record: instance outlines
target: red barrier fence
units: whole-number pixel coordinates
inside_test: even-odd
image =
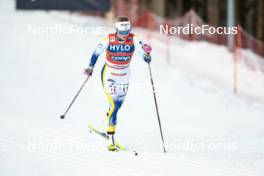
[[[140,9],[139,0],[116,0],[112,2],[114,9],[115,16],[120,15],[125,15],[130,17],[134,26],[136,26],[148,29],[147,39],[148,38],[150,42],[152,37],[159,37],[159,39],[165,43],[166,48],[164,48],[166,52],[167,58],[170,61],[170,37],[160,37],[163,35],[153,35],[153,32],[160,32],[160,25],[171,27],[184,27],[192,24],[193,27],[205,25],[216,28],[216,26],[211,26],[207,24],[192,10],[185,13],[184,16],[178,17],[174,19],[168,19],[160,17],[149,11],[144,9]],[[255,71],[260,71],[264,74],[264,60],[260,59],[253,59],[248,56],[243,56],[241,52],[241,48],[250,50],[259,56],[264,57],[264,43],[258,40],[246,32],[242,27],[238,25],[237,28],[238,33],[234,35],[235,42],[234,43],[235,46],[232,51],[234,55],[233,85],[233,89],[235,93],[237,92],[238,76],[237,69],[238,71],[238,61],[244,63],[250,70]],[[202,34],[194,34],[196,33],[188,34],[175,34],[172,36],[178,37],[185,40],[196,41],[205,41],[216,44],[221,45],[227,46],[228,40],[228,34],[218,34],[216,33],[212,34],[207,32]]]

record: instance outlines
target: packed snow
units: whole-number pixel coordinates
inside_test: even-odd
[[[263,124],[264,104],[264,74],[258,71],[250,70],[243,62],[239,63],[238,94],[234,95],[232,91],[233,55],[223,46],[213,45],[206,42],[189,42],[178,39],[171,39],[171,59],[167,61],[164,49],[165,44],[155,37],[149,41],[145,29],[133,29],[144,40],[151,43],[153,47],[151,68],[155,85],[163,130],[168,152],[164,154],[160,144],[160,136],[147,65],[136,52],[131,65],[132,76],[128,95],[118,115],[118,122],[116,138],[131,151],[135,150],[140,154],[136,157],[130,152],[108,152],[106,148],[107,142],[99,136],[90,133],[87,126],[89,122],[103,131],[106,126],[106,112],[108,108],[108,103],[101,87],[100,74],[104,61],[100,58],[96,65],[93,75],[64,120],[58,118],[64,112],[74,95],[85,79],[83,70],[88,64],[90,56],[103,34],[94,30],[102,28],[108,32],[114,31],[109,22],[103,18],[82,16],[74,13],[51,11],[15,11],[13,0],[1,0],[0,5],[0,67],[1,71],[0,78],[1,89],[0,94],[0,175],[7,176],[40,176],[55,175],[59,176],[86,175],[110,175],[123,176],[127,175],[148,176],[172,176],[176,175],[187,176],[199,175],[208,176],[262,176],[264,171],[264,128]],[[63,33],[34,34],[30,29],[37,27],[43,28],[57,25],[64,29],[74,25],[81,28],[90,27],[90,33],[83,35],[75,31],[69,34]],[[242,52],[255,60],[263,59],[249,51],[243,50]]]

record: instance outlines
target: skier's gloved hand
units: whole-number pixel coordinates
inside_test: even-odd
[[[144,54],[144,61],[148,63],[152,62],[151,61],[151,55],[149,54]]]
[[[143,44],[142,46],[142,50],[143,49],[145,54],[150,54],[150,53],[152,50],[151,46],[147,44]]]
[[[151,57],[150,53],[152,50],[151,46],[147,44],[143,44],[142,47],[142,48],[144,52],[144,56],[143,57],[145,62],[150,63],[151,61]]]
[[[92,76],[93,71],[94,67],[92,66],[87,66],[89,67],[85,69],[84,72],[86,75],[91,76]]]

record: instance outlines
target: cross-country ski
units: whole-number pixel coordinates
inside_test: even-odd
[[[228,0],[224,1],[216,0],[97,0],[0,0],[0,176],[161,176],[263,176],[264,170],[264,45],[264,0]]]
[[[132,150],[129,150],[125,147],[115,140],[114,145],[116,145],[112,147],[112,145],[109,147],[108,145],[108,150],[111,151],[120,151],[133,152],[133,153],[136,157],[138,154],[138,152],[134,150],[130,151]],[[90,124],[88,124],[88,128],[90,129],[90,133],[94,133],[97,134],[107,140],[112,140],[111,137],[113,136],[109,136],[107,133],[103,132],[102,132],[94,127]]]

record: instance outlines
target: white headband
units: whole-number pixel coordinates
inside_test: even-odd
[[[122,22],[116,22],[115,26],[119,31],[123,31],[130,30],[131,29],[131,25],[130,21],[124,21]]]

